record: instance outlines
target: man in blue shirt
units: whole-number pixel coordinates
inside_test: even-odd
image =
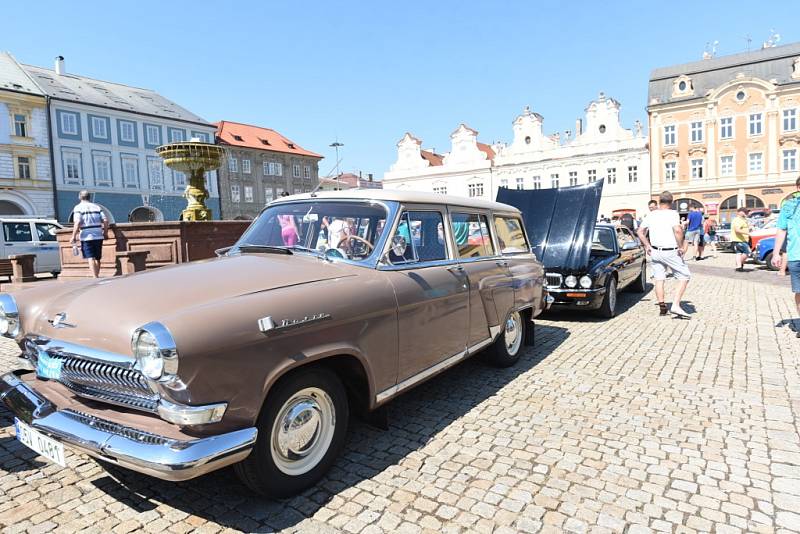
[[[694,245],[696,254],[694,258],[701,261],[704,248],[703,231],[703,214],[699,208],[692,206],[687,217],[687,225],[685,237],[687,243]]]
[[[790,274],[792,290],[794,294],[798,314],[800,317],[800,176],[795,182],[797,190],[790,199],[786,200],[781,209],[777,225],[777,231],[773,250],[780,251],[785,241],[787,242],[785,262],[787,261],[787,270]],[[784,260],[780,254],[773,254],[773,264],[779,268]],[[796,336],[800,339],[800,326],[795,325]]]

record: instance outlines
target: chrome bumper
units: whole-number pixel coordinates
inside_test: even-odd
[[[187,480],[240,461],[249,456],[257,436],[257,428],[249,428],[215,436],[184,441],[157,435],[71,410],[57,410],[53,404],[29,387],[13,373],[7,373],[0,377],[0,399],[16,417],[28,424],[33,428],[71,448],[102,460],[145,474],[171,481]]]

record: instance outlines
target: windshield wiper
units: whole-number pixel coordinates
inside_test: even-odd
[[[293,245],[288,248],[290,249],[304,252],[308,252],[319,258],[328,261],[332,260],[325,253],[313,248],[297,245]]]
[[[258,253],[259,252],[276,253],[290,255],[294,253],[287,248],[267,245],[245,243],[240,245],[236,247],[239,252],[254,252]]]

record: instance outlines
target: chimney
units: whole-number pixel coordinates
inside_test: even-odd
[[[372,173],[368,173],[368,180],[369,182],[373,182],[373,175]]]
[[[61,75],[65,74],[64,57],[62,56],[57,56],[55,59],[55,71],[57,75]]]
[[[582,134],[582,120],[583,119],[580,118],[576,119],[575,129],[575,133],[576,137]]]

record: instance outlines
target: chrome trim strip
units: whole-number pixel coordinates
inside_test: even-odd
[[[104,363],[113,365],[127,369],[133,369],[136,363],[135,357],[105,351],[42,336],[35,336],[29,335],[24,338],[34,343],[39,349],[59,354],[63,357],[72,357],[99,363]]]
[[[73,449],[131,470],[166,480],[175,481],[187,480],[240,461],[249,455],[257,437],[257,429],[252,427],[204,438],[181,440],[170,438],[70,410],[58,411],[52,403],[30,388],[15,375],[9,373],[0,377],[0,399],[17,417],[37,430]]]
[[[551,288],[547,288],[548,293],[557,294],[576,293],[574,292],[583,293],[597,293],[605,290],[603,288],[593,288],[587,289],[579,288],[563,289]]]
[[[467,349],[452,356],[410,377],[395,385],[390,387],[376,395],[376,403],[380,403],[389,398],[409,388],[415,384],[455,364],[493,342],[494,338],[490,338],[475,344]]]
[[[489,329],[490,335],[492,339],[496,338],[497,335],[501,332],[503,328],[503,324],[499,324],[495,326],[490,326]]]
[[[431,267],[456,265],[458,262],[455,260],[433,260],[435,261],[415,262],[410,262],[402,264],[394,264],[388,265],[384,264],[378,265],[377,269],[383,271],[392,271],[411,270]]]
[[[21,326],[21,322],[19,318],[19,311],[15,299],[12,295],[5,293],[0,293],[0,309],[9,322],[9,331],[1,336],[12,339],[17,339],[22,330]]]

